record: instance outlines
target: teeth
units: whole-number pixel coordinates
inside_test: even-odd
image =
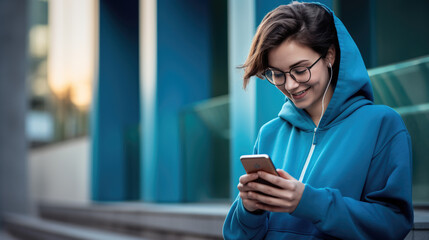
[[[292,95],[299,95],[305,92],[307,90],[305,90],[294,94]]]

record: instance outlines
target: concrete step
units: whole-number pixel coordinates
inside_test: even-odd
[[[229,204],[151,204],[138,202],[136,203],[102,203],[80,204],[46,203],[39,204],[39,214],[41,218],[67,223],[78,224],[83,226],[123,233],[133,236],[141,236],[152,239],[173,240],[206,240],[223,239],[222,234],[222,228],[224,220],[229,209]]]
[[[36,240],[141,240],[144,239],[111,232],[99,230],[91,229],[85,227],[45,220],[36,217],[14,214],[8,214],[3,217],[3,227],[8,231],[3,235],[9,237],[9,239]]]
[[[18,239],[14,237],[7,232],[2,229],[0,231],[0,239],[3,240],[18,240]]]
[[[151,204],[139,202],[133,203],[121,202],[117,203],[77,204],[53,203],[41,203],[39,206],[39,213],[43,218],[87,226],[90,226],[95,228],[124,233],[135,236],[141,236],[153,239],[166,240],[201,240],[222,239],[222,229],[223,223],[230,206],[229,204]],[[406,238],[406,240],[412,240],[429,239],[429,211],[426,209],[416,209],[413,229]]]

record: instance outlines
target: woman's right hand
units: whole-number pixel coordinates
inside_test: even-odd
[[[255,173],[250,173],[252,174],[246,174],[242,175],[239,179],[239,183],[237,187],[239,191],[239,195],[242,200],[243,205],[247,211],[252,212],[253,212],[259,209],[256,207],[257,201],[256,201],[249,197],[249,192],[251,191],[255,192],[254,191],[256,190],[250,187],[249,187],[247,183],[251,182],[257,179],[259,174]]]

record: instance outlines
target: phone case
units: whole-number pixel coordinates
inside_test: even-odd
[[[241,161],[243,166],[247,173],[253,173],[261,170],[277,176],[278,176],[278,174],[275,167],[270,158],[267,154],[261,154],[257,155],[242,155],[240,158]]]
[[[259,171],[264,171],[274,175],[279,176],[273,163],[269,156],[266,154],[261,154],[257,155],[242,155],[240,158],[241,161],[243,166],[248,174],[253,173]],[[280,188],[279,187],[263,179],[259,178],[254,181],[259,183],[268,185],[276,188]]]

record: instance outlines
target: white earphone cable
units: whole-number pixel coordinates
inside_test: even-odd
[[[325,110],[324,101],[325,103],[325,98],[327,91],[329,88],[332,78],[333,72],[331,63],[329,63],[330,73],[331,73],[330,75],[330,79],[326,88],[323,95],[322,102],[322,110],[321,114],[318,124],[318,127],[323,116]]]

